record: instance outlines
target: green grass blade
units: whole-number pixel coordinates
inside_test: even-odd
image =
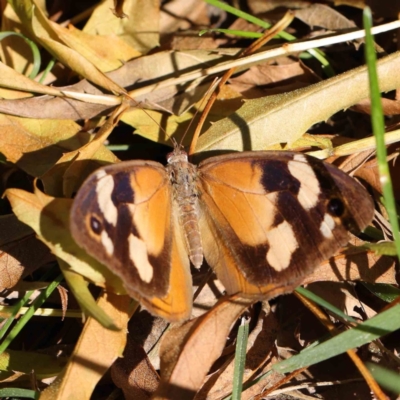
[[[61,273],[54,281],[50,283],[48,287],[41,292],[39,296],[35,299],[28,311],[20,318],[16,324],[12,329],[4,340],[0,345],[0,354],[4,352],[8,347],[9,345],[23,328],[33,315],[36,310],[40,307],[56,288],[63,279],[63,275]]]
[[[218,0],[203,0],[207,3],[223,10],[231,14],[243,19],[260,27],[265,30],[273,26],[269,23],[240,10],[225,3]],[[325,55],[321,50],[317,49],[313,49],[306,51],[314,57],[321,63],[324,70],[327,76],[334,76],[335,74],[328,60]],[[297,39],[296,37],[282,30],[276,37],[289,41],[292,41]],[[262,34],[258,34],[258,38],[262,36]],[[203,35],[206,30],[203,30]]]
[[[15,388],[2,388],[4,389],[0,389],[0,397],[1,399],[10,398],[20,398],[39,399],[39,392],[33,391],[34,390]]]
[[[282,373],[288,373],[300,368],[316,364],[322,361],[326,360],[343,353],[351,349],[359,347],[400,328],[400,320],[399,316],[400,310],[400,305],[397,305],[368,320],[354,328],[341,333],[327,341],[309,349],[308,348],[296,355],[273,366],[273,370]]]
[[[376,147],[379,173],[384,199],[392,229],[398,258],[400,259],[400,242],[399,227],[395,202],[393,192],[393,188],[387,161],[387,153],[384,138],[384,120],[381,100],[377,73],[376,66],[376,56],[374,46],[373,38],[371,34],[372,18],[370,7],[365,7],[363,14],[363,22],[366,33],[365,44],[365,56],[367,64],[370,88],[371,110],[371,119],[372,127],[376,142]]]
[[[246,357],[246,352],[248,339],[249,329],[249,325],[243,318],[240,326],[238,331],[236,347],[235,356],[235,360],[233,380],[232,400],[240,400],[242,391],[243,383],[243,379]]]
[[[33,57],[33,61],[32,70],[29,76],[30,79],[34,79],[37,75],[39,72],[41,64],[41,57],[39,49],[37,45],[33,41],[21,34],[16,32],[8,31],[6,32],[1,32],[0,35],[0,41],[7,37],[12,36],[17,36],[23,39],[29,46],[32,52]]]
[[[397,288],[389,284],[379,283],[368,283],[362,282],[363,286],[367,288],[369,291],[382,300],[388,303],[390,303],[400,296],[400,290]]]
[[[322,298],[310,291],[302,287],[298,287],[295,292],[297,292],[315,303],[326,309],[330,311],[334,314],[338,316],[347,321],[355,323],[357,322],[356,320],[342,312],[341,310],[335,307],[331,304]]]
[[[387,369],[371,363],[366,363],[368,368],[377,382],[379,384],[386,389],[397,394],[400,394],[400,376],[398,373],[391,371]]]

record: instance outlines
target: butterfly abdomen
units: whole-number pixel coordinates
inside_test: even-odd
[[[173,190],[174,201],[177,203],[179,223],[182,228],[185,240],[186,248],[191,262],[196,268],[200,268],[203,262],[203,249],[200,231],[198,221],[198,195],[195,182],[197,173],[196,166],[188,162],[186,153],[176,150],[168,159],[169,165],[167,168],[169,172]]]

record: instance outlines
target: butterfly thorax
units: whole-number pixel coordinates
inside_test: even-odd
[[[168,155],[168,164],[167,169],[169,173],[173,192],[173,200],[177,203],[179,222],[183,230],[187,250],[191,261],[196,268],[200,268],[203,261],[203,250],[202,243],[198,221],[198,195],[196,187],[197,170],[196,166],[188,162],[188,157],[186,152],[176,149]]]

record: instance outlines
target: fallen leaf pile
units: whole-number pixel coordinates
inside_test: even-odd
[[[372,389],[376,398],[395,398],[391,390],[383,391],[352,357],[354,346],[361,365],[368,361],[392,371],[399,371],[399,328],[395,323],[364,343],[360,337],[329,359],[320,358],[317,364],[292,357],[332,336],[353,332],[356,325],[371,322],[394,309],[399,291],[393,236],[384,203],[370,120],[371,107],[363,38],[332,40],[341,35],[361,30],[363,1],[353,2],[262,1],[248,0],[244,11],[256,18],[250,22],[211,0],[46,2],[38,0],[11,0],[3,2],[0,50],[0,145],[2,184],[0,227],[1,260],[0,397],[54,399],[223,399],[233,391],[239,325],[245,320],[250,329],[243,366],[243,399],[280,398],[367,399]],[[128,159],[164,160],[174,140],[188,146],[214,79],[234,66],[235,72],[219,92],[196,146],[195,161],[217,152],[277,149],[293,149],[324,157],[364,183],[377,205],[373,227],[305,278],[308,290],[330,303],[330,307],[309,306],[300,294],[283,296],[258,303],[238,297],[223,297],[223,287],[206,266],[193,274],[195,293],[193,318],[185,323],[170,325],[148,313],[126,294],[119,278],[85,252],[73,241],[69,229],[69,213],[73,198],[85,178],[96,168]],[[400,199],[398,167],[400,60],[398,33],[392,29],[376,36],[377,66],[388,142],[388,161],[394,184],[394,199]],[[290,8],[295,17],[287,29],[254,54],[241,58],[239,54],[269,27],[279,21]],[[384,25],[397,20],[400,10],[396,2],[373,2],[374,25]],[[62,279],[61,287],[40,300],[52,281]],[[334,313],[334,307],[348,317]],[[319,40],[328,40],[320,49]]]

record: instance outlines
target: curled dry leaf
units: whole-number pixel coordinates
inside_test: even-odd
[[[114,383],[124,392],[125,400],[145,400],[150,399],[152,394],[156,391],[159,383],[159,377],[153,366],[148,358],[146,353],[143,348],[128,337],[128,341],[123,354],[123,358],[118,358],[111,367],[111,373]]]
[[[275,314],[270,312],[270,308],[267,302],[263,302],[261,310],[257,316],[257,321],[255,326],[249,334],[246,352],[246,360],[243,379],[243,382],[249,382],[252,378],[271,356],[271,353],[277,336],[278,328],[278,321]],[[234,365],[235,361],[232,354],[228,361],[220,368],[207,377],[208,378],[195,398],[197,400],[205,399],[210,400],[215,400],[224,398],[232,392],[232,381],[234,370]],[[242,395],[245,395],[245,391]]]
[[[119,94],[124,94],[126,91],[110,79],[104,74],[90,61],[77,51],[65,45],[54,28],[54,23],[48,19],[39,7],[32,7],[29,13],[28,9],[18,8],[20,19],[29,19],[32,29],[32,33],[35,37],[48,51],[65,65],[82,76],[90,80],[97,85],[112,93]]]
[[[372,158],[372,159],[366,162],[357,172],[356,176],[360,178],[369,184],[377,193],[382,194],[382,186],[380,180],[378,165],[378,162],[376,158]],[[399,179],[394,178],[398,176],[399,172],[400,165],[397,161],[398,154],[397,145],[389,146],[388,153],[388,162],[392,178],[392,182],[394,191],[394,196],[398,201],[400,198],[400,184]]]
[[[222,300],[211,310],[199,318],[189,321],[181,326],[173,327],[164,337],[160,350],[162,379],[154,399],[191,399],[199,389],[212,364],[219,357],[226,342],[226,338],[237,319],[255,300],[245,299],[235,296],[231,296]]]
[[[11,288],[17,284],[22,277],[30,274],[39,267],[55,259],[50,253],[49,249],[34,236],[34,232],[29,227],[18,220],[15,215],[5,215],[0,217],[0,249],[1,253],[0,260],[0,291]]]
[[[0,247],[0,291],[14,287],[19,282],[21,278],[32,273],[38,268],[49,262],[54,260],[54,256],[50,252],[48,247],[40,241],[31,233],[29,236],[14,241]]]

